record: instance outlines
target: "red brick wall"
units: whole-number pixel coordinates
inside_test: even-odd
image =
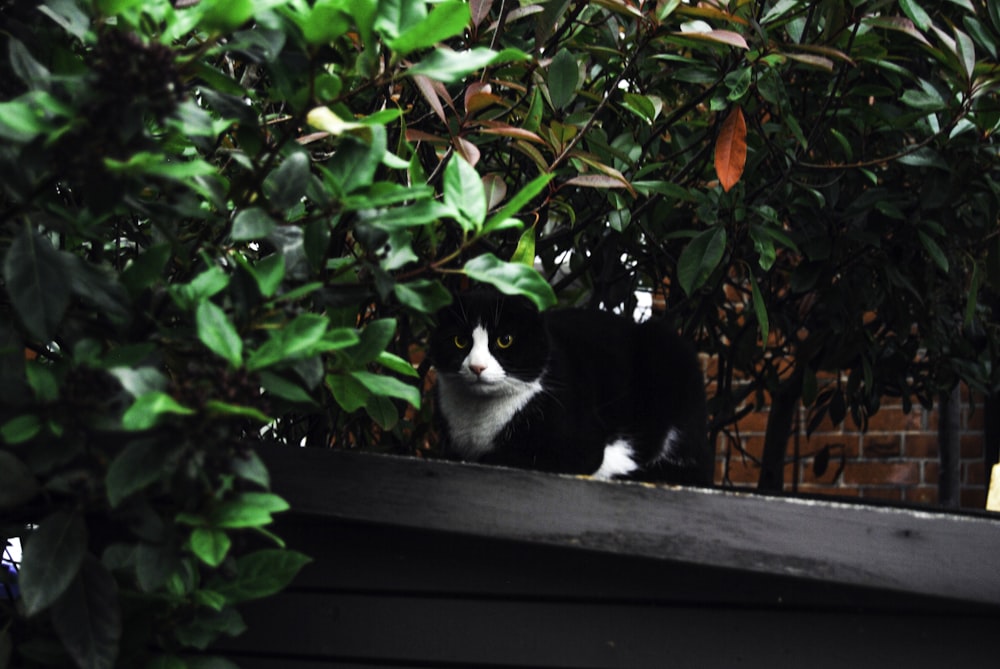
[[[849,417],[837,427],[827,419],[807,438],[806,433],[808,410],[799,407],[797,434],[789,440],[785,470],[785,490],[811,494],[824,494],[865,499],[884,499],[917,503],[936,504],[938,500],[938,479],[940,471],[938,448],[938,408],[928,411],[917,405],[906,415],[899,400],[886,399],[878,413],[871,417],[867,432],[862,433]],[[769,410],[765,409],[745,415],[733,433],[719,435],[716,483],[730,483],[736,487],[756,486]],[[983,404],[971,399],[963,386],[960,426],[961,460],[961,506],[973,508],[985,508],[987,477],[983,461]],[[828,446],[829,462],[818,476],[815,456]]]

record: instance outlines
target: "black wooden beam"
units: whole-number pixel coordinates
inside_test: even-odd
[[[271,471],[274,489],[287,498],[297,513],[338,520],[586,550],[799,579],[1000,606],[1000,570],[996,570],[996,556],[1000,555],[1000,521],[986,514],[966,514],[799,499],[715,490],[603,482],[517,470],[319,449],[267,448],[261,452]]]

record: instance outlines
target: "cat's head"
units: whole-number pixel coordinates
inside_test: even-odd
[[[472,394],[486,396],[515,393],[527,383],[534,383],[541,377],[548,357],[548,343],[541,317],[533,303],[525,298],[505,295],[494,289],[480,288],[456,295],[451,305],[438,312],[438,324],[430,338],[430,354],[439,375],[447,383],[459,384]]]

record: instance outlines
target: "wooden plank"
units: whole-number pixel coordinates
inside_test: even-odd
[[[288,499],[296,511],[336,519],[573,548],[788,577],[1000,605],[1000,573],[995,568],[995,557],[1000,554],[1000,522],[989,517],[761,496],[712,490],[600,482],[534,472],[328,450],[271,448],[261,452],[271,471],[274,488]]]
[[[293,514],[283,516],[275,530],[292,547],[307,553],[312,559],[296,579],[293,588],[304,592],[342,592],[380,595],[448,596],[603,603],[630,603],[743,607],[818,608],[829,611],[884,613],[944,612],[969,613],[974,610],[995,614],[1000,625],[1000,609],[981,608],[967,603],[878,590],[822,581],[767,574],[749,575],[743,571],[587,550],[381,525],[361,524]]]
[[[791,610],[718,608],[701,606],[595,605],[573,602],[500,601],[470,598],[288,593],[246,608],[245,616],[258,641],[265,635],[288,640],[309,640],[287,646],[312,655],[308,659],[359,665],[441,667],[574,667],[580,669],[661,669],[665,666],[694,667],[743,667],[808,666],[812,669],[841,669],[845,667],[934,666],[960,667],[991,666],[989,640],[995,636],[996,619],[955,615],[902,615],[860,616]],[[253,666],[293,667],[291,652],[269,664],[259,663]]]

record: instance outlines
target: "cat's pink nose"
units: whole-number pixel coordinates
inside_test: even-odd
[[[478,364],[469,364],[469,368],[477,377],[481,375],[486,368],[486,365]]]

